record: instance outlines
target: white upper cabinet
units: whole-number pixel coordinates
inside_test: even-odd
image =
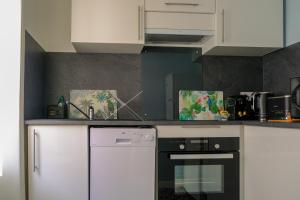
[[[120,0],[72,0],[72,33],[71,40],[77,52],[106,53],[140,53],[143,47],[144,41],[144,0],[132,0],[128,1]]]
[[[203,49],[203,53],[209,55],[236,55],[257,56],[261,56],[283,47],[283,0],[218,0],[216,8],[216,35]]]
[[[77,52],[104,53],[140,53],[144,46],[160,46],[195,47],[202,48],[203,54],[208,55],[258,56],[262,56],[284,46],[283,13],[283,0],[172,0],[132,0],[128,1],[120,0],[72,0],[72,21],[71,40]]]

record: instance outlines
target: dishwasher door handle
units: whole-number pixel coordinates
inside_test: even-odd
[[[213,159],[233,159],[234,157],[234,155],[232,154],[171,154],[170,157],[171,160],[196,160]]]
[[[128,145],[132,144],[132,139],[126,138],[116,138],[115,144],[116,143],[117,144],[124,145]]]

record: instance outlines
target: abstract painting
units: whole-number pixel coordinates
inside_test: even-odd
[[[118,104],[114,96],[117,96],[117,91],[115,90],[71,90],[70,95],[70,101],[78,107],[84,112],[88,114],[89,107],[92,106],[94,109],[94,118],[97,119],[117,119],[117,108]],[[79,111],[72,106],[70,106],[69,118],[74,119],[86,119],[86,117],[82,115]]]
[[[179,120],[187,121],[190,120],[221,120],[222,118],[220,114],[220,112],[224,110],[223,96],[223,92],[221,91],[198,91],[184,90],[180,90],[179,93]]]

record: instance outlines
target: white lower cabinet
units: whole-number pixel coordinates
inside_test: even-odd
[[[28,200],[88,200],[89,196],[88,187],[88,126],[29,126],[28,131]]]
[[[246,126],[244,130],[244,161],[245,169],[244,173],[245,177],[245,200],[300,200],[300,195],[299,189],[300,187],[300,147],[299,143],[300,139],[300,129],[271,128]]]

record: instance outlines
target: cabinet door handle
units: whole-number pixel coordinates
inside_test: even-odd
[[[225,9],[222,9],[222,43],[226,42],[225,41]]]
[[[37,134],[35,129],[33,132],[33,172],[35,172],[38,168],[36,164],[36,140]]]
[[[145,7],[141,6],[141,40],[143,40],[144,36],[144,24],[145,18],[144,17],[145,15],[144,8]]]
[[[139,5],[138,8],[138,39],[139,41],[141,36],[140,29],[141,31],[140,27],[141,21],[140,14],[141,10]]]
[[[198,128],[196,129],[203,128],[221,128],[221,126],[219,125],[184,125],[180,127],[185,128],[191,128],[189,129]]]
[[[176,2],[178,3],[172,2],[165,2],[165,5],[170,6],[198,6],[201,4],[197,3],[184,3]]]
[[[143,35],[144,21],[144,13],[143,6],[138,6],[138,40],[142,40],[143,39]]]
[[[234,155],[232,154],[171,154],[170,157],[171,160],[196,160],[213,159],[233,159],[234,157]]]

